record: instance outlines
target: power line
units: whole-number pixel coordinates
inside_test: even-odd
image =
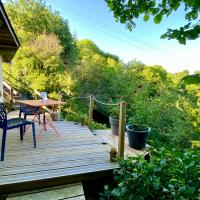
[[[96,24],[97,22],[113,32],[113,28],[112,30],[109,25],[94,17],[92,17],[82,12],[78,11],[71,7],[63,3],[64,6],[69,9],[73,12],[80,16],[83,16],[87,18],[88,20],[96,22],[94,23]],[[153,48],[157,50],[164,52],[162,53],[167,53],[164,50],[148,42],[135,37],[118,29],[116,30],[119,31],[121,33],[125,34],[131,39],[138,43],[142,44],[151,48]]]
[[[74,14],[77,18],[78,16],[78,21],[81,21],[81,23],[91,28],[92,27],[97,30],[106,34],[107,35],[111,36],[112,38],[116,38],[121,41],[127,44],[132,46],[133,45],[138,48],[143,50],[149,53],[154,54],[160,55],[161,53],[163,54],[159,48],[155,47],[151,47],[151,46],[150,42],[148,45],[142,44],[143,45],[147,47],[145,48],[146,47],[136,45],[134,42],[140,43],[146,43],[143,41],[144,42],[139,42],[135,40],[137,39],[130,38],[130,40],[125,39],[119,36],[120,35],[115,35],[115,32],[114,34],[113,29],[107,28],[108,25],[107,25],[99,20],[96,21],[96,20],[93,21],[91,17],[87,16],[88,20],[87,21],[92,24],[90,24],[86,23],[83,19],[82,14],[78,14],[81,12],[75,11],[74,10],[73,16]],[[47,0],[51,3],[52,3],[56,4],[57,2],[53,0]],[[68,8],[70,8],[69,7],[62,3],[61,3],[63,7]],[[100,24],[101,26],[93,26],[95,21],[95,25],[98,24]],[[77,19],[73,17],[70,15],[71,18],[77,20]],[[66,10],[65,12],[64,10],[63,12],[67,14]],[[110,31],[111,29],[112,33],[106,31]],[[101,27],[103,25],[105,27]],[[119,32],[123,33],[122,31]],[[134,40],[136,41],[133,41]]]

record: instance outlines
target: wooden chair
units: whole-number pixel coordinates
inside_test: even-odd
[[[7,130],[13,129],[16,128],[20,128],[20,140],[23,140],[23,127],[27,125],[32,125],[32,130],[33,138],[34,148],[36,148],[36,141],[35,130],[35,126],[34,122],[25,120],[26,119],[18,118],[14,118],[7,120],[7,115],[6,110],[3,104],[4,103],[0,103],[0,128],[3,129],[2,141],[1,148],[1,161],[5,160],[4,159],[5,150],[6,138]]]

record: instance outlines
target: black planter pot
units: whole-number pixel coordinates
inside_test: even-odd
[[[145,129],[143,130],[136,130],[135,126],[131,124],[130,124],[126,126],[126,131],[128,138],[130,148],[131,147],[137,149],[141,149],[146,148],[146,142],[151,130],[148,126],[145,131]]]
[[[113,116],[109,117],[109,121],[111,126],[112,134],[117,135],[118,135],[119,129],[119,119],[116,117],[111,117]]]

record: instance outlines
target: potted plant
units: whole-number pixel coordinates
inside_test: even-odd
[[[119,129],[119,107],[117,106],[115,106],[111,108],[110,111],[110,115],[109,120],[111,127],[112,134],[117,135],[118,135]]]
[[[130,124],[126,126],[126,131],[128,138],[130,148],[131,147],[137,149],[141,149],[146,148],[146,142],[151,130],[150,128],[144,125],[138,125]]]
[[[117,151],[115,147],[113,145],[110,149],[110,160],[111,162],[115,162],[117,155]]]

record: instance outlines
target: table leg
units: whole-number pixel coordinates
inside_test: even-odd
[[[43,112],[43,127],[45,131],[46,129],[46,116],[44,110]]]

